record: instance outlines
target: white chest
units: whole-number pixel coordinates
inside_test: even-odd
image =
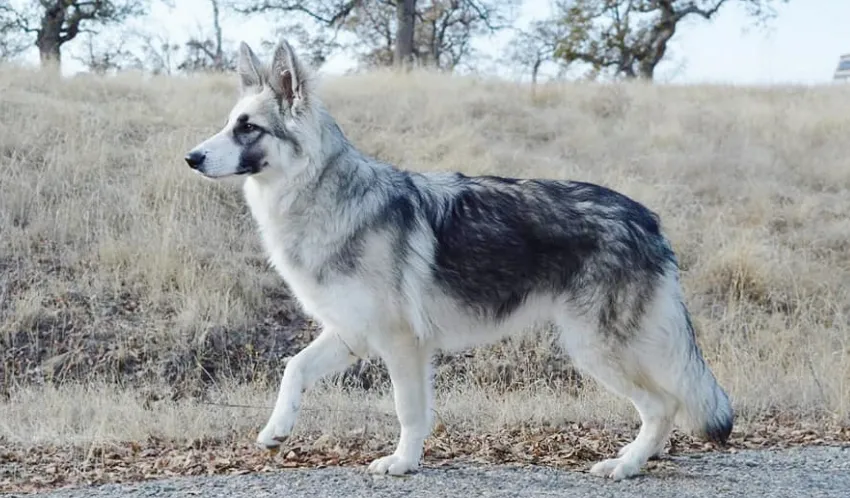
[[[246,199],[258,226],[262,242],[271,263],[307,313],[325,323],[344,323],[352,319],[352,314],[358,307],[367,309],[371,307],[365,302],[369,296],[360,289],[351,289],[358,284],[356,279],[321,280],[317,277],[319,268],[327,258],[329,230],[305,231],[299,227],[292,226],[292,222],[284,215],[287,199],[275,196],[246,180],[245,191]]]
[[[249,178],[245,183],[245,197],[256,223],[265,250],[274,269],[286,280],[288,285],[299,288],[298,292],[306,291],[311,281],[306,270],[298,268],[304,265],[295,265],[292,256],[295,247],[292,227],[284,215],[286,208],[287,199],[283,196],[268,188],[264,188]]]

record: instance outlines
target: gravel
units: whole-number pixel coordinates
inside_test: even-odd
[[[656,498],[717,497],[846,497],[850,496],[850,447],[799,447],[785,450],[747,450],[734,453],[710,453],[663,458],[657,467],[629,480],[616,482],[595,477],[583,472],[540,467],[488,466],[461,463],[437,467],[426,467],[407,477],[371,477],[361,468],[338,468],[283,470],[279,472],[235,476],[185,477],[131,484],[62,490],[34,495],[55,498],[106,498],[165,497],[169,498],[202,496],[206,498],[321,497],[331,498],[472,496],[493,497],[579,497],[583,498],[649,496]]]

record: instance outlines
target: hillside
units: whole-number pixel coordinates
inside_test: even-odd
[[[1,441],[39,445],[66,429],[60,441],[201,436],[257,431],[267,414],[265,409],[251,411],[248,419],[206,411],[191,399],[270,404],[286,358],[316,333],[267,264],[237,185],[198,181],[181,160],[187,149],[220,127],[236,96],[235,77],[153,78],[130,74],[114,78],[81,77],[59,82],[39,73],[5,68],[0,73],[0,343],[0,376],[7,404],[0,406]],[[375,73],[324,79],[320,93],[346,133],[363,151],[407,168],[577,179],[600,183],[629,194],[658,212],[683,266],[683,283],[704,353],[744,422],[782,417],[808,423],[850,424],[850,165],[846,145],[850,130],[850,87],[758,88],[575,84],[541,87],[533,97],[526,86],[420,73],[404,76]],[[631,406],[597,391],[542,345],[508,343],[439,359],[440,413],[458,427],[473,427],[478,413],[492,416],[483,427],[572,421],[633,421]],[[314,404],[352,412],[387,405],[380,362],[353,366],[344,382],[352,389],[369,388],[374,394],[351,398],[315,395]],[[83,399],[100,400],[87,417],[103,417],[100,432],[92,433],[67,406]],[[189,404],[169,409],[174,423],[137,414],[134,408],[182,398]],[[329,415],[304,426],[306,431],[334,421],[355,426],[360,422]],[[35,413],[65,422],[31,421]],[[136,417],[120,428],[120,417]],[[197,422],[216,413],[220,420]]]

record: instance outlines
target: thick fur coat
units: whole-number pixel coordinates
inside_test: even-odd
[[[401,433],[396,451],[371,463],[370,472],[403,474],[419,466],[424,440],[431,431],[431,357],[436,350],[454,350],[490,343],[550,323],[559,327],[561,343],[576,365],[607,387],[632,401],[643,421],[638,436],[615,457],[593,465],[591,473],[618,479],[635,475],[650,457],[660,452],[675,423],[713,441],[724,442],[731,431],[733,415],[729,400],[702,357],[680,288],[676,258],[653,211],[626,196],[596,184],[546,179],[517,179],[488,176],[471,177],[458,173],[421,173],[406,171],[364,155],[352,145],[317,97],[310,75],[286,41],[280,43],[270,64],[264,67],[246,44],[241,45],[239,71],[242,93],[222,130],[193,149],[185,158],[192,169],[209,178],[244,176],[244,192],[270,260],[306,312],[323,325],[322,333],[287,364],[274,410],[257,440],[262,447],[275,448],[290,434],[298,415],[302,392],[321,377],[344,369],[355,357],[382,357],[390,374]]]

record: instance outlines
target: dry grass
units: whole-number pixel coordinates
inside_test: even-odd
[[[314,333],[267,265],[237,187],[196,181],[181,161],[185,150],[218,128],[235,98],[234,77],[171,79],[126,75],[111,79],[81,78],[58,82],[42,74],[3,67],[0,84],[0,374],[8,401],[0,406],[0,439],[22,444],[69,443],[135,439],[154,434],[167,438],[253,433],[264,421],[268,411],[210,408],[196,399],[222,399],[269,406],[283,361]],[[683,281],[705,355],[745,421],[781,413],[809,422],[847,424],[850,419],[850,177],[846,145],[850,130],[850,88],[758,88],[572,84],[539,88],[535,96],[518,85],[424,74],[397,76],[379,73],[325,80],[321,92],[346,132],[364,151],[412,169],[450,169],[473,173],[569,178],[602,183],[627,193],[659,212],[683,264]],[[441,411],[453,426],[484,431],[519,423],[558,424],[565,421],[634,422],[630,406],[586,384],[578,388],[567,365],[542,346],[504,344],[441,360]],[[331,385],[310,397],[322,416],[302,418],[304,432],[329,427],[342,433],[361,423],[357,410],[392,411],[384,391],[352,394]],[[382,431],[396,430],[390,416]]]
[[[259,386],[223,385],[209,390],[204,400],[190,400],[149,402],[142,393],[107,384],[83,385],[24,389],[16,392],[9,403],[0,406],[0,439],[12,445],[57,446],[76,445],[80,446],[112,444],[128,441],[143,441],[150,438],[184,443],[212,437],[243,438],[250,442],[270,411],[273,400],[268,390]],[[576,398],[570,398],[553,391],[531,390],[503,392],[464,386],[441,392],[436,401],[439,422],[455,430],[494,433],[504,428],[525,425],[560,425],[579,420],[602,426],[613,425],[623,421],[637,422],[629,407],[607,392],[591,389]],[[339,441],[351,433],[366,431],[380,444],[392,444],[399,433],[391,397],[379,392],[344,392],[324,384],[306,396],[302,417],[294,434],[295,438],[324,434]]]

